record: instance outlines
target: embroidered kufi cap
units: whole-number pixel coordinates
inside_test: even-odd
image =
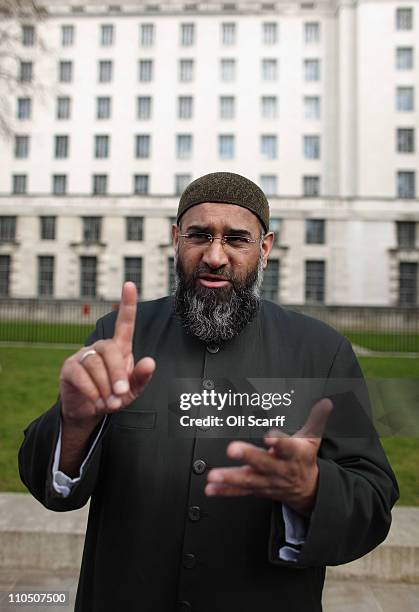
[[[195,205],[208,202],[213,203],[224,203],[237,205],[246,208],[258,217],[267,233],[269,227],[269,203],[264,193],[261,188],[249,179],[239,174],[227,172],[215,172],[199,177],[188,185],[182,194],[179,203],[177,215],[177,223],[188,209]]]

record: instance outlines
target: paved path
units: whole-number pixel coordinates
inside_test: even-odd
[[[405,584],[370,582],[327,579],[323,599],[324,612],[401,612],[417,612],[419,608],[419,584]],[[0,570],[0,590],[3,594],[0,600],[0,612],[6,612],[30,610],[30,607],[12,606],[8,605],[6,591],[23,591],[48,589],[69,591],[70,599],[70,606],[52,606],[48,607],[38,606],[31,608],[37,612],[68,612],[73,611],[77,584],[78,574],[74,572],[56,571],[52,572],[26,570],[22,573],[15,570]]]

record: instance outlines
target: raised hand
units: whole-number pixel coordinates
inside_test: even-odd
[[[90,346],[84,347],[65,361],[60,374],[60,390],[62,406],[61,411],[63,420],[81,426],[93,426],[100,421],[104,414],[114,412],[129,404],[141,393],[153,374],[155,367],[155,361],[149,357],[142,358],[134,367],[132,348],[132,341],[134,332],[137,306],[137,292],[134,283],[127,281],[124,285],[113,338],[99,341]]]
[[[278,430],[271,430],[263,439],[269,450],[241,441],[233,441],[227,448],[227,454],[230,458],[242,460],[244,465],[237,467],[211,469],[205,491],[206,495],[235,496],[253,495],[268,498],[285,503],[302,515],[308,516],[314,507],[318,478],[317,455],[326,423],[333,406],[329,399],[324,398],[314,405],[307,421],[303,427],[291,437]]]

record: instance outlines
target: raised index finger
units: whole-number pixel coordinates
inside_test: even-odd
[[[122,289],[121,299],[115,326],[114,339],[121,348],[130,351],[132,350],[132,340],[134,332],[137,307],[137,290],[135,284],[132,282],[125,282]]]

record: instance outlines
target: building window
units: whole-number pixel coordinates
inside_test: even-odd
[[[408,70],[413,69],[413,47],[398,47],[396,50],[396,68],[399,70]]]
[[[29,136],[25,135],[15,135],[14,154],[15,158],[21,159],[29,157]]]
[[[262,189],[266,196],[275,196],[277,193],[277,179],[276,175],[260,175],[260,185]]]
[[[111,115],[111,97],[96,97],[96,118],[100,120],[105,119],[110,119]]]
[[[96,297],[97,285],[97,258],[89,256],[80,256],[80,297]]]
[[[396,11],[396,30],[413,30],[413,12],[412,8],[397,8]]]
[[[126,217],[126,241],[143,241],[143,217]]]
[[[134,193],[138,195],[144,195],[149,193],[149,175],[143,174],[136,174],[138,175],[134,175]]]
[[[397,128],[396,140],[397,152],[404,153],[413,153],[415,150],[415,130],[412,128]]]
[[[178,99],[178,119],[191,119],[193,115],[193,98],[190,96],[179,96]]]
[[[305,81],[320,81],[320,59],[305,59],[304,62],[304,77]]]
[[[220,59],[220,77],[222,81],[227,82],[233,82],[236,77],[236,60],[228,58],[229,59]]]
[[[315,43],[320,43],[320,24],[317,22],[308,22],[304,24],[304,42],[308,44]]]
[[[325,244],[325,221],[322,219],[307,219],[305,222],[305,240],[306,244]]]
[[[27,192],[27,175],[23,174],[14,174],[12,177],[12,188],[13,194],[18,195],[26,194]]]
[[[325,261],[305,261],[305,300],[309,303],[324,303],[325,297]]]
[[[173,257],[169,257],[167,261],[168,269],[168,291],[171,296],[175,291],[176,287],[176,277],[175,272],[174,259]]]
[[[320,197],[320,176],[303,176],[303,195],[306,197]]]
[[[194,77],[194,60],[190,59],[180,59],[179,62],[179,80],[182,82],[189,82],[193,81]]]
[[[65,135],[56,135],[55,138],[55,149],[54,147],[55,153],[54,152],[55,158],[63,159],[68,157],[69,147],[69,136]]]
[[[153,61],[148,59],[149,60],[140,60],[138,66],[139,64],[139,81],[144,82],[148,82],[152,81],[153,77]]]
[[[306,135],[303,137],[304,147],[304,155],[305,159],[320,159],[320,137],[316,135]]]
[[[73,65],[72,61],[66,61],[59,61],[58,70],[58,78],[59,82],[72,82],[73,78]]]
[[[236,43],[236,23],[221,23],[221,34],[222,44],[227,45],[232,45]]]
[[[74,43],[74,37],[75,29],[73,25],[63,25],[61,28],[61,45],[64,47],[68,46],[72,46]]]
[[[151,118],[152,106],[152,98],[148,96],[142,96],[137,98],[137,118],[141,120],[147,120]]]
[[[56,116],[57,120],[66,120],[70,119],[71,111],[71,101],[70,97],[57,97]]]
[[[113,62],[110,60],[100,60],[98,66],[98,81],[102,83],[107,82],[111,82],[112,80],[113,66]]]
[[[399,304],[402,306],[416,306],[418,303],[418,264],[415,262],[399,262]]]
[[[225,119],[233,119],[235,115],[235,98],[232,96],[221,96],[219,99],[219,106],[220,118]]]
[[[107,185],[108,179],[107,175],[100,174],[100,175],[96,174],[94,175],[93,176],[93,195],[106,195],[107,193]]]
[[[38,256],[38,297],[49,297],[53,296],[54,292],[54,256]]]
[[[83,231],[83,239],[82,239],[84,243],[96,243],[100,242],[101,238],[102,217],[82,217]]]
[[[320,98],[317,96],[304,96],[304,113],[306,119],[320,119]]]
[[[276,81],[278,77],[278,63],[276,59],[262,59],[262,79],[265,81]]]
[[[94,140],[94,157],[98,159],[109,158],[109,135],[95,135]]]
[[[56,224],[56,217],[52,216],[40,216],[40,236],[41,240],[55,240]]]
[[[135,140],[135,158],[150,158],[151,143],[151,139],[150,135],[144,134],[139,134],[141,135],[136,135]]]
[[[279,295],[279,260],[275,259],[268,259],[267,266],[263,273],[262,296],[265,300],[266,299],[273,301],[278,301]]]
[[[266,22],[262,24],[262,39],[264,44],[276,44],[278,41],[278,30],[277,23],[270,22]]]
[[[15,242],[16,238],[16,223],[17,221],[16,216],[0,216],[0,243],[9,242]]]
[[[124,257],[124,282],[131,281],[136,285],[138,296],[142,295],[142,257]]]
[[[23,25],[22,28],[22,45],[26,47],[30,47],[34,46],[35,40],[35,27],[31,25]]]
[[[181,195],[187,186],[191,181],[191,175],[189,174],[176,174],[175,177],[175,194],[177,195]]]
[[[67,176],[65,175],[53,175],[52,186],[52,190],[54,195],[65,195],[67,191]]]
[[[400,221],[396,222],[397,232],[397,246],[400,248],[415,248],[416,244],[416,222],[412,221]]]
[[[140,29],[140,42],[141,46],[146,47],[153,46],[154,42],[154,24],[141,24]]]
[[[277,135],[261,135],[261,152],[262,156],[266,159],[277,159]]]
[[[278,112],[277,96],[263,96],[261,99],[261,113],[263,118],[268,119],[276,119]]]
[[[0,296],[8,296],[10,292],[10,279],[11,257],[8,255],[0,255]]]
[[[278,246],[281,244],[282,236],[282,219],[278,218],[270,218],[269,225],[269,231],[275,232],[274,233],[274,246]]]
[[[25,98],[18,98],[17,103],[17,118],[20,119],[29,119],[31,118],[32,110],[32,102],[31,98],[23,97]]]
[[[176,155],[178,159],[189,159],[192,155],[192,134],[177,134],[176,137]]]
[[[228,134],[218,135],[218,147],[219,157],[222,159],[234,159],[234,135]]]
[[[101,25],[100,32],[100,44],[103,46],[109,46],[113,45],[114,41],[114,25],[110,25],[106,24],[108,25]]]
[[[410,111],[414,110],[414,87],[397,87],[396,94],[396,109],[403,112]]]
[[[194,44],[195,40],[195,28],[194,24],[187,23],[189,24],[181,24],[181,28],[180,32],[181,36],[181,45],[184,46],[189,46]]]
[[[32,81],[33,79],[33,63],[31,62],[25,61],[21,61],[20,63],[19,76],[19,81],[21,82],[25,82],[27,83]]]
[[[397,171],[397,194],[399,198],[416,198],[415,181],[415,171]]]

